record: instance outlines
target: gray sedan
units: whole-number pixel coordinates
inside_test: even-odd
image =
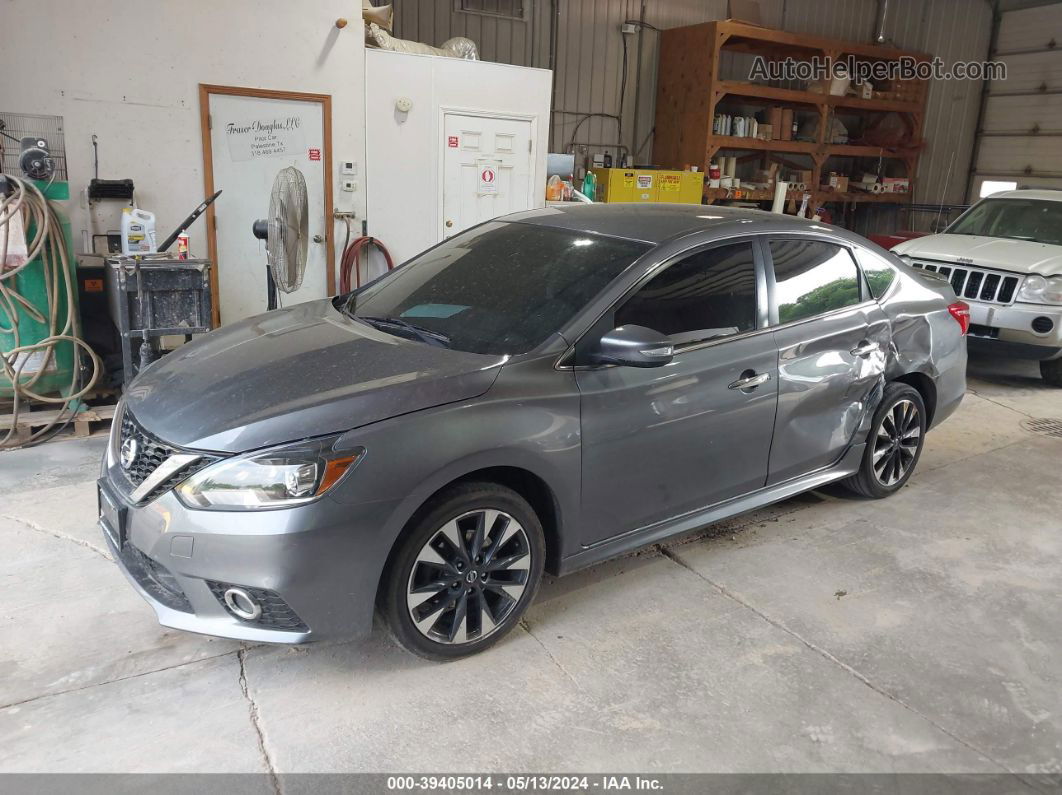
[[[99,484],[101,527],[122,570],[168,627],[253,641],[292,643],[366,633],[377,606],[404,647],[431,659],[448,659],[483,650],[509,632],[533,598],[544,570],[559,575],[837,480],[869,499],[889,496],[908,482],[929,430],[955,410],[964,394],[968,311],[941,277],[911,270],[896,257],[843,230],[789,217],[708,206],[596,205],[530,211],[494,220],[451,238],[355,292],[253,317],[186,345],[145,370],[130,387],[119,409]]]

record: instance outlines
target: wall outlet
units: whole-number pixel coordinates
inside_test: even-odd
[[[622,23],[621,26],[621,34],[626,35],[632,35],[636,33],[636,26],[631,23]]]
[[[352,192],[356,191],[357,187],[357,182],[354,180],[343,180],[341,184],[342,190],[348,192]]]
[[[357,165],[355,161],[351,160],[343,160],[341,163],[341,173],[345,175],[355,176],[357,173]]]

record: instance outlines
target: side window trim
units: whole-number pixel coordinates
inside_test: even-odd
[[[763,250],[762,254],[765,265],[769,308],[768,316],[771,328],[787,327],[811,321],[875,302],[866,284],[862,268],[852,246],[846,241],[821,235],[816,235],[793,233],[775,233],[763,235],[761,241]],[[860,292],[860,299],[859,303],[835,309],[784,323],[779,323],[777,296],[777,284],[775,276],[773,257],[770,250],[770,242],[783,240],[805,240],[832,245],[847,252],[856,270]]]

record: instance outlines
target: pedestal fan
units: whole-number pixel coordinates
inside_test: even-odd
[[[292,165],[281,170],[275,178],[271,191],[268,217],[254,222],[252,229],[255,238],[266,240],[267,264],[267,308],[271,310],[278,307],[278,292],[292,293],[301,287],[305,271],[308,251],[308,205],[306,181],[301,171]]]

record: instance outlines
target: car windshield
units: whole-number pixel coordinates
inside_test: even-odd
[[[1062,201],[1055,201],[1015,198],[988,199],[979,202],[944,231],[949,234],[982,236],[1023,240],[1054,245],[1062,245]]]
[[[451,238],[354,293],[335,299],[337,308],[386,332],[468,352],[488,354],[519,354],[531,350],[564,325],[596,295],[650,247],[643,243],[532,224],[490,221]]]

